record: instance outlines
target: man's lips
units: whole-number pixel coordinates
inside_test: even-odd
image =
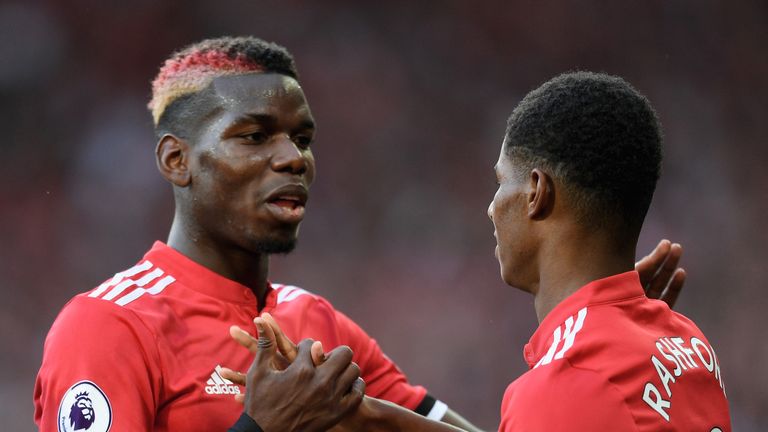
[[[304,219],[305,207],[308,197],[308,192],[306,187],[300,184],[289,184],[278,188],[273,191],[267,196],[266,203],[267,207],[276,218],[287,223],[297,223]]]

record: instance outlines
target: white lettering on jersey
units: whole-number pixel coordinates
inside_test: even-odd
[[[668,401],[663,399],[658,389],[651,383],[646,383],[645,388],[643,394],[643,400],[652,408],[658,413],[667,421],[669,421],[669,414],[665,410],[671,408],[671,403]],[[650,396],[653,395],[653,398]]]
[[[714,377],[725,395],[724,387],[717,358],[713,348],[696,337],[691,337],[689,344],[691,348],[687,347],[683,338],[679,337],[661,337],[654,344],[660,355],[674,366],[672,372],[655,354],[651,356],[651,362],[666,395],[664,396],[656,385],[651,382],[645,383],[642,398],[649,406],[666,420],[670,422],[670,416],[668,411],[671,407],[672,401],[672,384],[676,383],[676,377],[681,377],[685,371],[700,368],[699,364],[694,359],[694,353],[708,372],[714,373]]]
[[[218,395],[223,394],[231,394],[233,395],[241,393],[239,386],[234,384],[233,382],[225,378],[220,375],[221,370],[221,366],[217,365],[207,381],[204,389],[207,394],[214,394]]]
[[[554,359],[562,359],[567,351],[573,346],[576,336],[583,326],[587,313],[587,307],[583,307],[577,314],[574,321],[574,316],[570,316],[565,322],[565,326],[564,330],[559,326],[553,331],[553,342],[547,352],[534,367],[534,369],[540,366],[548,364]],[[561,341],[564,341],[559,351],[557,350]]]

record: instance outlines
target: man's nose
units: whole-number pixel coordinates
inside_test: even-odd
[[[493,201],[491,201],[487,210],[487,214],[489,218],[493,221],[493,215],[492,217],[494,205]]]
[[[284,135],[278,138],[277,147],[272,159],[272,166],[275,171],[288,171],[294,174],[300,175],[305,173],[308,168],[308,161],[306,155],[288,135]]]

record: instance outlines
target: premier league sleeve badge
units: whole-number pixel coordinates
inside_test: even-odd
[[[58,432],[74,432],[78,431],[93,432],[108,432],[112,422],[112,411],[110,402],[105,393],[93,382],[85,380],[73,385],[64,395],[61,401],[58,413]]]

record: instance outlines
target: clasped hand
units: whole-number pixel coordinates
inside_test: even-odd
[[[359,405],[363,397],[365,385],[360,378],[360,369],[352,360],[352,351],[347,346],[340,346],[325,354],[320,342],[305,339],[296,346],[282,332],[269,314],[253,319],[259,334],[257,339],[237,326],[231,326],[230,335],[256,356],[246,375],[223,367],[222,376],[247,388],[245,394],[237,395],[236,399],[244,404],[244,410],[266,432],[281,431],[325,431],[337,423],[348,413]]]

